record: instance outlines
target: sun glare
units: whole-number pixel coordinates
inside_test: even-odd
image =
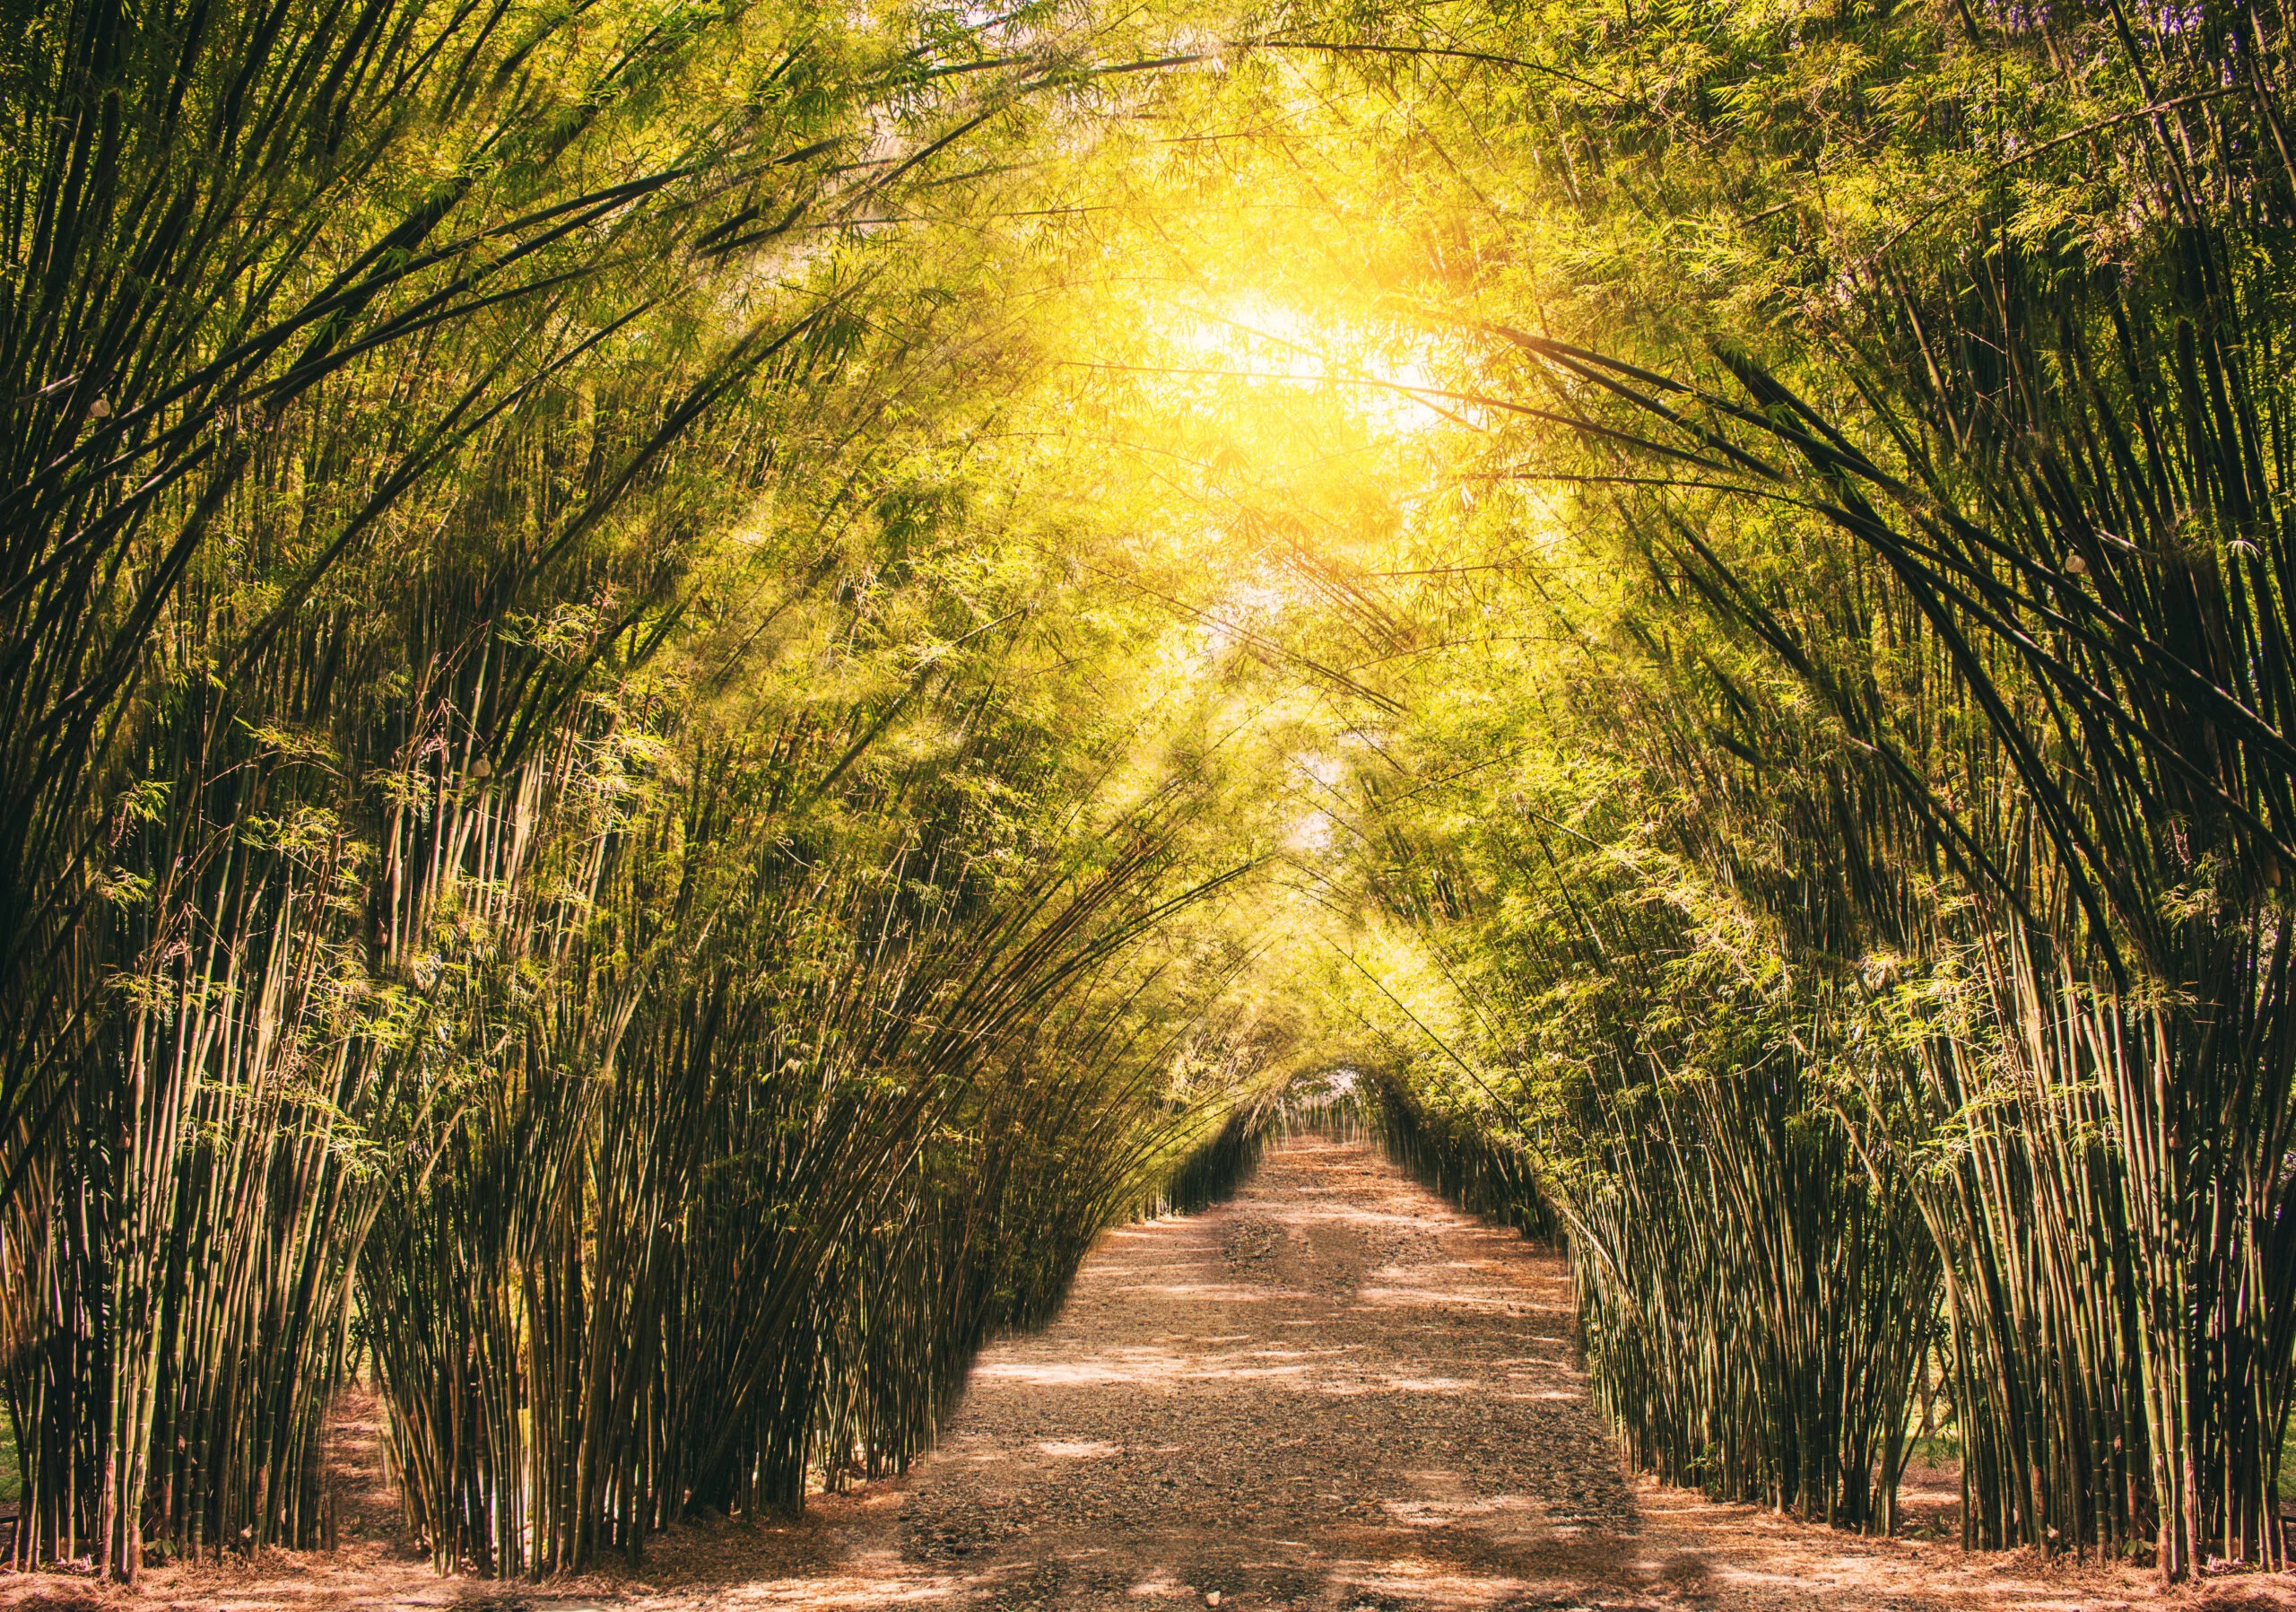
[[[1245,292],[1179,314],[1163,327],[1163,335],[1183,361],[1239,379],[1333,388],[1351,413],[1369,426],[1391,432],[1422,431],[1443,424],[1472,423],[1444,396],[1424,350],[1396,354],[1391,339],[1375,342],[1362,327],[1309,317],[1296,308],[1256,292]]]

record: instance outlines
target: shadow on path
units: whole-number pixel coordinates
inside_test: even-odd
[[[575,1612],[744,1612],[752,1608],[1292,1608],[1321,1612],[1464,1608],[1874,1612],[1897,1608],[2098,1608],[2163,1605],[2143,1576],[2122,1569],[2043,1570],[2034,1562],[1908,1541],[1861,1539],[1626,1477],[1577,1369],[1562,1262],[1512,1233],[1453,1212],[1365,1146],[1302,1138],[1273,1151],[1238,1198],[1203,1215],[1112,1230],[1096,1247],[1055,1324],[985,1353],[941,1451],[907,1481],[821,1500],[799,1523],[676,1528],[649,1547],[642,1580],[604,1573],[535,1589],[438,1579],[403,1549],[373,1540],[336,1554],[154,1572],[142,1594],[0,1577],[0,1605],[157,1606],[211,1612],[382,1607]],[[2216,1608],[2296,1605],[2282,1579],[2205,1585],[2175,1602]]]
[[[1589,1406],[1573,1348],[1567,1277],[1558,1257],[1450,1209],[1367,1146],[1301,1138],[1273,1152],[1237,1198],[1200,1216],[1119,1229],[1098,1244],[1058,1320],[1042,1334],[1007,1340],[983,1356],[944,1444],[896,1507],[860,1503],[839,1583],[819,1579],[781,1605],[1113,1608],[1217,1605],[1224,1608],[2102,1608],[2152,1600],[2142,1577],[2116,1570],[2037,1573],[2032,1564],[1909,1542],[1860,1539],[1626,1478],[1612,1440]]]

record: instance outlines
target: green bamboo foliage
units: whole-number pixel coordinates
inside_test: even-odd
[[[611,1052],[579,1050],[580,1025],[527,1032],[517,1077],[486,1085],[491,1104],[459,1118],[436,1165],[385,1207],[361,1275],[413,1521],[440,1559],[506,1574],[569,1569],[693,1509],[756,1512],[800,1505],[810,1484],[900,1468],[923,1448],[987,1331],[1044,1315],[1086,1241],[1125,1207],[1153,1159],[1138,1155],[1169,1060],[1114,1039],[1128,999],[1100,979],[1164,902],[1152,895],[1170,841],[1144,823],[1132,850],[1095,870],[1063,865],[994,899],[944,878],[957,847],[903,844],[883,870],[801,860],[778,878],[750,843],[710,870],[725,849],[683,836],[664,876],[709,906],[692,955],[656,957],[662,976],[633,1000],[596,977],[545,1004],[555,1019],[573,1012],[616,1041]],[[631,893],[627,911],[674,923],[682,906]],[[648,949],[617,932],[592,938],[619,958]],[[730,872],[752,884],[746,896],[718,884]]]
[[[126,1579],[152,1554],[323,1541],[322,1427],[352,1372],[379,1385],[409,1522],[439,1564],[514,1577],[579,1569],[685,1515],[781,1512],[926,1450],[985,1338],[1046,1317],[1099,1229],[1221,1194],[1286,1129],[1364,1126],[1455,1200],[1567,1242],[1595,1393],[1648,1470],[1847,1527],[1887,1530],[1916,1407],[1941,1390],[1961,1442],[1968,1543],[2281,1564],[2276,1463],[2296,1366],[2288,475],[2288,19],[2246,6],[1555,20],[1474,18],[1491,51],[1412,44],[1405,6],[1228,61],[1248,100],[1268,61],[1334,60],[1335,104],[1409,102],[1406,177],[1457,127],[1503,159],[1538,129],[1522,199],[1366,235],[1385,319],[1413,282],[1428,388],[1332,368],[1335,385],[1435,398],[1489,453],[1430,427],[1404,461],[1473,482],[1456,501],[1257,466],[1339,422],[1221,421],[1196,486],[1264,598],[1199,611],[1134,550],[1073,529],[1109,466],[1057,488],[1055,438],[1183,395],[1146,372],[1093,395],[987,296],[1022,258],[1069,290],[1123,232],[1100,203],[984,211],[1053,104],[1107,113],[1120,60],[1083,13],[843,15],[796,7],[75,1],[0,18],[0,1387],[28,1474],[18,1563],[83,1557]],[[1336,949],[1329,998],[1362,1032],[1335,1040],[1251,989],[1309,910]],[[1622,261],[1685,266],[1673,235],[1710,236],[1741,287],[1688,290],[1601,266],[1623,213]],[[1911,213],[1806,203],[1812,151],[1875,193],[1934,169],[1938,194]],[[1233,754],[1284,727],[1315,805],[1289,824]],[[1058,126],[1047,147],[1133,179],[1199,171]],[[1283,924],[1225,903],[1274,857],[1303,880]],[[1230,103],[1196,85],[1133,105],[1144,127]],[[1586,345],[1498,320],[1523,288],[1541,317],[1586,318]],[[1279,1096],[1288,1077],[1344,1053],[1365,1084]],[[1500,564],[1456,563],[1446,545],[1514,519]],[[954,208],[931,262],[886,237]],[[1409,74],[1460,74],[1439,114]]]
[[[2172,1578],[2214,1556],[2272,1564],[2283,1555],[2274,1490],[2296,1294],[2283,1272],[2290,1090],[2283,900],[2287,767],[2281,368],[2269,354],[2286,309],[2248,231],[2285,205],[2285,165],[2229,155],[2205,187],[2180,170],[2127,267],[2110,276],[2031,244],[1999,241],[1933,279],[1886,264],[1832,350],[1796,360],[1801,381],[1726,347],[1709,388],[1522,333],[1506,333],[1611,465],[1686,487],[1681,501],[1620,495],[1660,589],[1679,589],[1814,696],[1842,811],[1787,833],[1787,859],[1842,880],[1836,933],[1795,934],[1816,907],[1743,879],[1735,827],[1688,847],[1787,928],[1786,959],[1911,953],[1913,977],[1867,999],[1903,1017],[1843,1115],[1868,1166],[1910,1182],[1945,1275],[1973,1542],[2118,1547],[2145,1539]],[[2182,115],[2223,154],[2275,109],[2257,83]],[[1717,724],[1750,774],[1793,775],[1805,756],[1735,715]]]
[[[918,41],[793,10],[378,4],[29,8],[0,44],[10,154],[0,165],[0,395],[12,413],[0,501],[0,1378],[29,1477],[16,1560],[85,1557],[131,1579],[149,1551],[246,1549],[327,1537],[318,1434],[353,1359],[381,1377],[411,1513],[439,1559],[511,1574],[577,1564],[695,1506],[795,1503],[818,1471],[829,1416],[896,1463],[919,1448],[981,1329],[1029,1310],[979,1277],[977,1232],[922,1161],[1038,1015],[1100,1001],[1150,935],[1221,885],[1193,844],[1187,787],[1118,821],[1131,850],[1100,859],[1091,831],[1025,846],[964,788],[1083,808],[1055,741],[996,736],[996,677],[958,675],[960,644],[1010,642],[954,594],[845,536],[898,481],[858,439],[894,405],[930,415],[946,331],[850,317],[871,265],[839,231],[1065,81],[1057,30],[988,38],[978,22]],[[1158,1166],[1163,1067],[1145,1051],[1202,1004],[1170,989],[1144,1008],[1124,1049],[1058,1064],[1133,1174],[1071,1205],[1038,1258],[1057,1267]],[[855,697],[773,697],[779,618],[845,621],[822,663],[895,656],[881,610],[938,647]],[[800,563],[728,536],[774,487],[803,487],[818,542]],[[922,1348],[935,1387],[912,1400],[883,1364]],[[916,745],[906,770],[877,771],[879,746]]]
[[[1491,1134],[1466,1116],[1447,1111],[1428,1102],[1402,1080],[1390,1078],[1372,1081],[1366,1093],[1369,1123],[1394,1159],[1428,1187],[1466,1210],[1509,1224],[1526,1236],[1546,1241],[1559,1241],[1562,1225],[1541,1193],[1539,1166],[1519,1142]]]
[[[1524,812],[1509,867],[1511,918],[1482,911],[1469,868],[1455,860],[1447,876],[1455,918],[1395,889],[1387,902],[1436,948],[1455,949],[1472,923],[1481,963],[1454,958],[1442,979],[1471,1006],[1471,1040],[1439,1039],[1423,1023],[1368,1012],[1386,1047],[1377,1094],[1382,1131],[1405,1162],[1459,1204],[1566,1243],[1593,1393],[1621,1428],[1634,1460],[1665,1479],[1853,1529],[1892,1529],[1917,1386],[1939,1320],[1939,1270],[1911,1173],[1872,1151],[1841,1109],[1839,1064],[1855,1011],[1776,972],[1744,972],[1768,948],[1744,910],[1689,881],[1679,860],[1591,836],[1561,846],[1535,806]],[[1652,709],[1641,734],[1665,736],[1686,708]],[[1648,788],[1668,753],[1654,747]],[[1525,910],[1552,921],[1521,927]]]

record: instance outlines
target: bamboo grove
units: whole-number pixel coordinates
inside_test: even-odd
[[[410,1527],[441,1568],[538,1576],[627,1553],[681,1517],[781,1511],[918,1456],[989,1335],[1044,1318],[1102,1226],[1213,1200],[1287,1127],[1370,1125],[1432,1186],[1568,1249],[1592,1384],[1634,1460],[1663,1477],[1857,1529],[1890,1530],[1906,1464],[1951,1449],[1967,1545],[2281,1565],[2280,1450],[2296,1383],[2291,674],[2291,20],[2276,6],[1387,4],[1116,8],[408,0],[24,1],[0,34],[0,1387],[26,1477],[15,1564],[85,1558],[122,1579],[163,1555],[327,1542],[329,1407],[370,1383]]]

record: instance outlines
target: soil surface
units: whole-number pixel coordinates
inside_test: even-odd
[[[1561,1260],[1515,1235],[1451,1211],[1364,1145],[1301,1138],[1274,1151],[1238,1198],[1204,1215],[1114,1230],[1096,1247],[1055,1324],[987,1352],[940,1452],[908,1480],[818,1501],[801,1523],[676,1529],[650,1548],[641,1576],[600,1575],[529,1590],[437,1578],[403,1545],[349,1536],[333,1554],[154,1571],[136,1595],[50,1575],[0,1580],[0,1603],[224,1609],[376,1606],[682,1612],[766,1608],[1294,1608],[1329,1612],[1448,1608],[1879,1612],[1883,1608],[2100,1608],[2134,1605],[2296,1606],[2287,1579],[2224,1578],[2161,1598],[2135,1570],[2069,1567],[1918,1540],[1866,1540],[1631,1479],[1584,1392]]]

